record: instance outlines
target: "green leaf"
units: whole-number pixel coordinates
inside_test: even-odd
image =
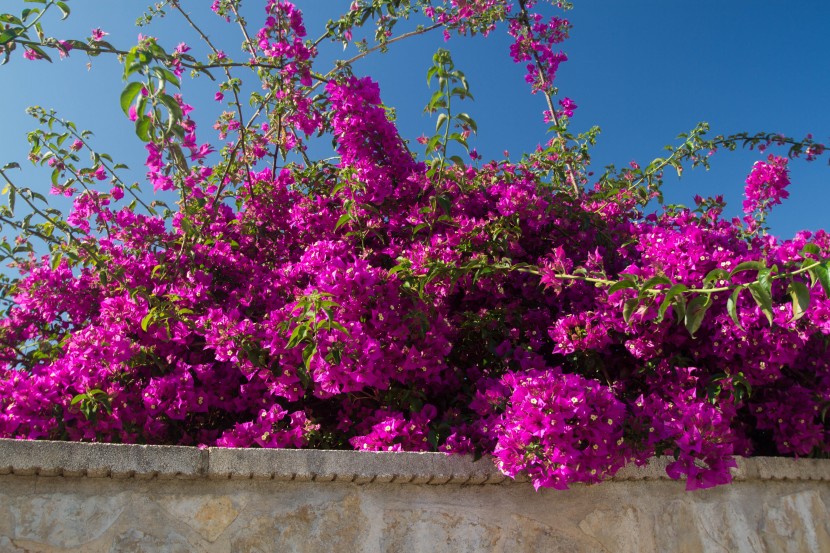
[[[824,292],[827,297],[830,297],[830,274],[828,271],[827,262],[823,262],[818,265],[810,269],[809,271],[814,282],[818,281],[821,285]]]
[[[735,324],[738,328],[742,328],[737,312],[737,303],[740,293],[744,288],[740,286],[734,289],[727,301],[727,310],[731,318]]]
[[[701,294],[692,299],[688,304],[685,315],[684,322],[686,328],[692,336],[698,331],[708,309],[712,303],[710,294]]]
[[[633,298],[628,300],[624,303],[623,312],[623,316],[625,324],[629,324],[631,318],[633,314],[639,305],[641,301],[637,298]]]
[[[173,125],[177,123],[183,119],[183,113],[181,107],[175,98],[166,94],[163,94],[159,96],[160,101],[169,109],[168,129],[172,129]]]
[[[144,142],[150,142],[152,138],[151,136],[150,129],[152,124],[152,120],[146,116],[140,116],[136,123],[136,133],[140,140]]]
[[[317,350],[316,344],[310,343],[303,350],[302,354],[304,367],[307,372],[310,370],[310,362],[312,357],[316,354]]]
[[[445,108],[446,104],[444,99],[444,95],[442,90],[438,90],[433,93],[427,106],[426,111],[430,112],[434,111],[439,108]]]
[[[161,80],[165,81],[175,86],[175,87],[180,88],[181,84],[180,79],[171,71],[162,67],[156,66],[152,70],[155,75]]]
[[[0,15],[0,22],[5,23],[9,23],[15,25],[22,25],[22,20],[11,14],[5,13]],[[40,13],[40,10],[36,8],[27,8],[22,11],[22,18],[24,22],[31,13]]]
[[[168,150],[170,157],[179,170],[183,172],[188,172],[188,164],[185,156],[182,150],[180,145],[174,142],[170,142],[168,145]]]
[[[671,280],[666,277],[661,275],[657,275],[646,280],[642,285],[639,290],[639,294],[638,294],[641,299],[645,298],[650,290],[657,286],[661,284],[667,285],[671,285]]]
[[[752,387],[750,383],[746,380],[745,376],[742,372],[738,372],[738,373],[732,376],[733,387],[735,388],[736,395],[737,399],[742,400],[744,395],[748,397],[752,395]]]
[[[60,10],[62,13],[62,20],[64,20],[69,16],[71,12],[70,9],[65,2],[61,1],[56,1],[55,4]]]
[[[729,272],[721,268],[717,268],[710,271],[703,279],[704,285],[722,280],[728,280],[730,276]]]
[[[448,139],[456,142],[462,145],[466,149],[468,149],[468,145],[466,140],[463,135],[457,132],[454,132],[448,136]]]
[[[711,382],[707,385],[707,398],[710,403],[716,404],[717,398],[722,392],[722,382],[724,378],[723,376],[718,376],[720,377],[713,378]]]
[[[449,157],[450,161],[452,161],[455,166],[462,168],[462,169],[466,167],[464,160],[459,156],[458,155],[454,155]]]
[[[60,265],[62,258],[62,254],[59,252],[53,256],[51,260],[51,270],[56,271]]]
[[[636,284],[633,280],[629,279],[625,279],[617,282],[610,286],[608,290],[608,294],[610,295],[617,291],[630,288],[637,288]]]
[[[459,97],[459,98],[463,99],[467,98],[474,99],[473,95],[467,90],[462,87],[454,87],[450,93],[453,96]]]
[[[332,330],[337,330],[341,332],[347,336],[351,335],[346,328],[341,324],[332,320],[327,322],[327,329]]]
[[[428,154],[432,151],[436,149],[440,141],[440,136],[436,135],[432,137],[431,137],[427,144],[426,145],[426,153]]]
[[[459,121],[460,121],[471,129],[473,133],[477,133],[477,125],[475,121],[466,113],[459,113],[454,117]]]
[[[289,349],[295,347],[306,338],[309,330],[308,323],[303,323],[305,324],[300,324],[295,328],[290,337],[287,346]]]
[[[667,291],[658,309],[658,322],[662,320],[668,308],[671,304],[674,298],[680,294],[688,290],[687,286],[683,284],[675,284]]]
[[[150,324],[154,317],[154,313],[151,309],[142,319],[140,323],[141,330],[146,332]]]
[[[308,388],[311,383],[311,378],[305,366],[298,367],[297,374],[303,388]]]
[[[11,41],[18,36],[18,31],[21,29],[15,28],[7,29],[0,33],[0,45],[6,44]]]
[[[467,93],[469,96],[469,85],[465,75],[461,71],[457,71],[456,73],[461,83],[463,88]],[[472,98],[471,94],[470,97]]]
[[[123,77],[125,81],[128,76],[134,72],[137,68],[135,64],[137,47],[133,47],[128,53],[125,58],[124,67],[124,72]]]
[[[432,78],[433,78],[439,69],[438,67],[434,66],[433,66],[428,69],[427,74],[427,85],[430,86]]]
[[[439,195],[435,197],[437,205],[443,210],[446,215],[450,215],[451,207],[452,209],[452,204],[450,200],[447,196],[443,195]]]
[[[820,257],[821,252],[821,248],[817,245],[813,243],[808,243],[804,245],[801,251],[802,256],[805,254],[812,254]]]
[[[774,265],[773,267],[766,269],[762,269],[758,271],[757,280],[760,285],[771,295],[772,281],[772,274],[777,272],[777,266]]]
[[[686,300],[684,295],[681,294],[676,296],[676,300],[672,307],[673,311],[675,315],[675,319],[678,325],[682,324],[685,320],[687,304]]]
[[[772,303],[771,295],[764,285],[758,282],[753,282],[747,286],[753,298],[768,320],[771,326],[773,322]]]
[[[343,225],[352,219],[352,217],[350,213],[346,213],[342,215],[341,215],[336,224],[334,229],[335,231],[337,230]]]
[[[34,51],[38,54],[44,59],[52,64],[52,60],[50,56],[40,47],[36,45],[30,45],[32,44],[26,46],[28,47],[28,48]]]
[[[788,292],[792,299],[792,308],[793,316],[791,320],[794,321],[800,319],[804,314],[808,308],[810,303],[810,293],[808,287],[803,283],[794,279],[788,286]]]
[[[130,107],[144,85],[140,82],[131,82],[123,90],[120,97],[120,105],[126,116],[129,115],[129,111]]]
[[[765,269],[766,267],[765,263],[758,261],[749,261],[738,264],[729,274],[730,278],[731,277],[738,273],[746,271],[754,270],[759,271]]]
[[[436,132],[440,130],[442,126],[445,122],[449,125],[449,116],[444,112],[443,112],[438,115],[435,128]]]

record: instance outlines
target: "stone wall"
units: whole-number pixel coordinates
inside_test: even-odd
[[[594,486],[577,486],[567,491],[543,490],[537,493],[528,483],[506,480],[486,458],[479,461],[436,454],[206,449],[0,440],[0,552],[347,552],[633,552],[830,552],[830,461],[755,458],[741,461],[733,485],[686,493],[683,484],[665,478],[665,459],[656,459],[646,468],[627,467],[613,481]]]

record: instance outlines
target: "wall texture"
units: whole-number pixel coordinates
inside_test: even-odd
[[[741,461],[733,485],[697,492],[685,492],[683,483],[665,478],[665,459],[656,459],[648,468],[626,468],[611,482],[563,491],[535,490],[527,483],[505,480],[486,458],[474,463],[470,459],[436,454],[206,449],[0,440],[0,552],[348,552],[644,552],[830,552],[830,461],[755,458]]]

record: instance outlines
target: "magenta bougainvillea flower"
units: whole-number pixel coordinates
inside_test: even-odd
[[[400,135],[377,83],[349,66],[323,70],[317,54],[327,41],[309,41],[302,14],[291,2],[268,0],[257,29],[246,31],[242,62],[214,48],[202,65],[183,42],[168,56],[154,38],[144,36],[130,52],[121,104],[146,147],[146,182],[165,199],[177,193],[178,203],[164,206],[122,179],[110,157],[94,153],[88,167],[80,159],[90,137],[46,111],[35,111],[52,132],[33,133],[30,159],[52,171],[52,193],[72,199],[68,213],[41,223],[12,222],[13,202],[1,215],[21,236],[0,242],[19,276],[1,284],[5,310],[0,321],[0,437],[231,447],[325,448],[489,454],[507,476],[528,475],[536,488],[598,483],[631,462],[643,463],[656,454],[673,456],[666,472],[695,490],[729,482],[736,455],[828,456],[827,407],[830,403],[830,236],[824,230],[783,239],[768,234],[763,223],[770,209],[788,197],[788,159],[773,155],[755,165],[745,183],[744,219],[724,220],[722,198],[698,199],[696,208],[660,206],[659,176],[665,165],[704,159],[717,145],[698,132],[664,164],[637,165],[596,178],[588,171],[590,135],[575,137],[562,133],[577,106],[571,98],[554,99],[556,70],[568,57],[558,49],[571,30],[568,20],[533,12],[534,2],[495,0],[424,2],[423,14],[449,37],[506,29],[513,41],[506,54],[525,67],[532,92],[548,97],[547,119],[564,115],[549,142],[519,161],[485,161],[468,143],[478,128],[457,106],[470,95],[465,78],[443,54],[429,72],[440,83],[427,111],[440,113],[437,135],[408,141]],[[186,71],[228,74],[210,96],[231,106],[209,129],[199,125],[183,95],[168,93]],[[353,2],[344,17],[331,23],[324,37],[349,43],[359,26],[376,18],[378,49],[388,47],[395,19],[389,10],[373,11],[375,3]],[[756,140],[762,146],[793,144],[811,160],[826,151],[821,144],[767,135]],[[247,109],[235,71],[250,70],[261,81]],[[248,29],[232,0],[215,0],[211,11]],[[61,52],[93,48],[107,33],[95,28],[90,43],[54,43]],[[37,208],[37,196],[14,188],[16,200]],[[23,56],[36,61],[43,53],[26,46]],[[36,237],[49,245],[48,253],[29,245]],[[333,146],[318,157],[320,135]]]

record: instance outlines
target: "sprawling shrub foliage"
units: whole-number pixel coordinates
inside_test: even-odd
[[[605,480],[626,464],[665,454],[675,457],[667,471],[693,489],[728,482],[735,455],[825,456],[829,453],[826,413],[830,398],[830,273],[830,235],[821,230],[781,240],[767,233],[765,217],[787,194],[789,157],[820,157],[825,147],[812,141],[760,134],[707,138],[701,124],[667,158],[589,179],[587,166],[596,131],[575,137],[567,131],[576,103],[555,97],[554,81],[570,26],[564,17],[542,18],[532,0],[358,0],[315,41],[308,40],[301,13],[287,1],[262,1],[259,24],[248,24],[238,13],[240,0],[216,0],[211,10],[242,30],[246,41],[238,62],[216,48],[205,60],[192,57],[185,43],[168,52],[150,36],[122,51],[98,28],[85,40],[51,39],[40,18],[49,11],[69,13],[67,2],[42,0],[17,13],[1,14],[0,52],[14,63],[59,55],[119,55],[127,84],[119,100],[147,149],[147,179],[155,191],[174,191],[179,201],[169,209],[120,178],[121,166],[92,149],[87,133],[49,111],[35,109],[43,128],[30,134],[32,162],[52,168],[52,192],[73,199],[67,216],[49,208],[42,194],[14,183],[13,163],[0,170],[9,202],[0,208],[3,254],[18,274],[3,281],[4,316],[0,322],[0,437],[235,447],[309,447],[489,454],[507,475],[528,474],[538,487]],[[408,143],[390,119],[377,84],[342,63],[329,72],[315,61],[319,48],[364,36],[374,26],[374,42],[362,42],[362,58],[402,37],[441,29],[447,36],[507,31],[514,39],[509,55],[526,67],[530,88],[547,99],[551,139],[518,162],[481,162],[466,141],[477,125],[457,108],[471,90],[447,51],[438,51],[428,74],[435,92],[426,109],[436,116],[436,135]],[[710,150],[743,144],[779,152],[757,162],[746,180],[745,218],[725,221],[719,199],[701,199],[695,208],[661,207],[660,185],[663,170],[704,163]],[[218,139],[208,143],[189,115],[192,109],[175,90],[187,71],[220,77],[216,98],[231,107],[216,123]],[[169,0],[145,15],[179,17],[198,30],[198,15]],[[336,158],[310,159],[307,140],[322,134],[335,141]],[[240,74],[261,81],[249,104],[243,97]],[[416,13],[425,25],[395,35],[397,22]]]

